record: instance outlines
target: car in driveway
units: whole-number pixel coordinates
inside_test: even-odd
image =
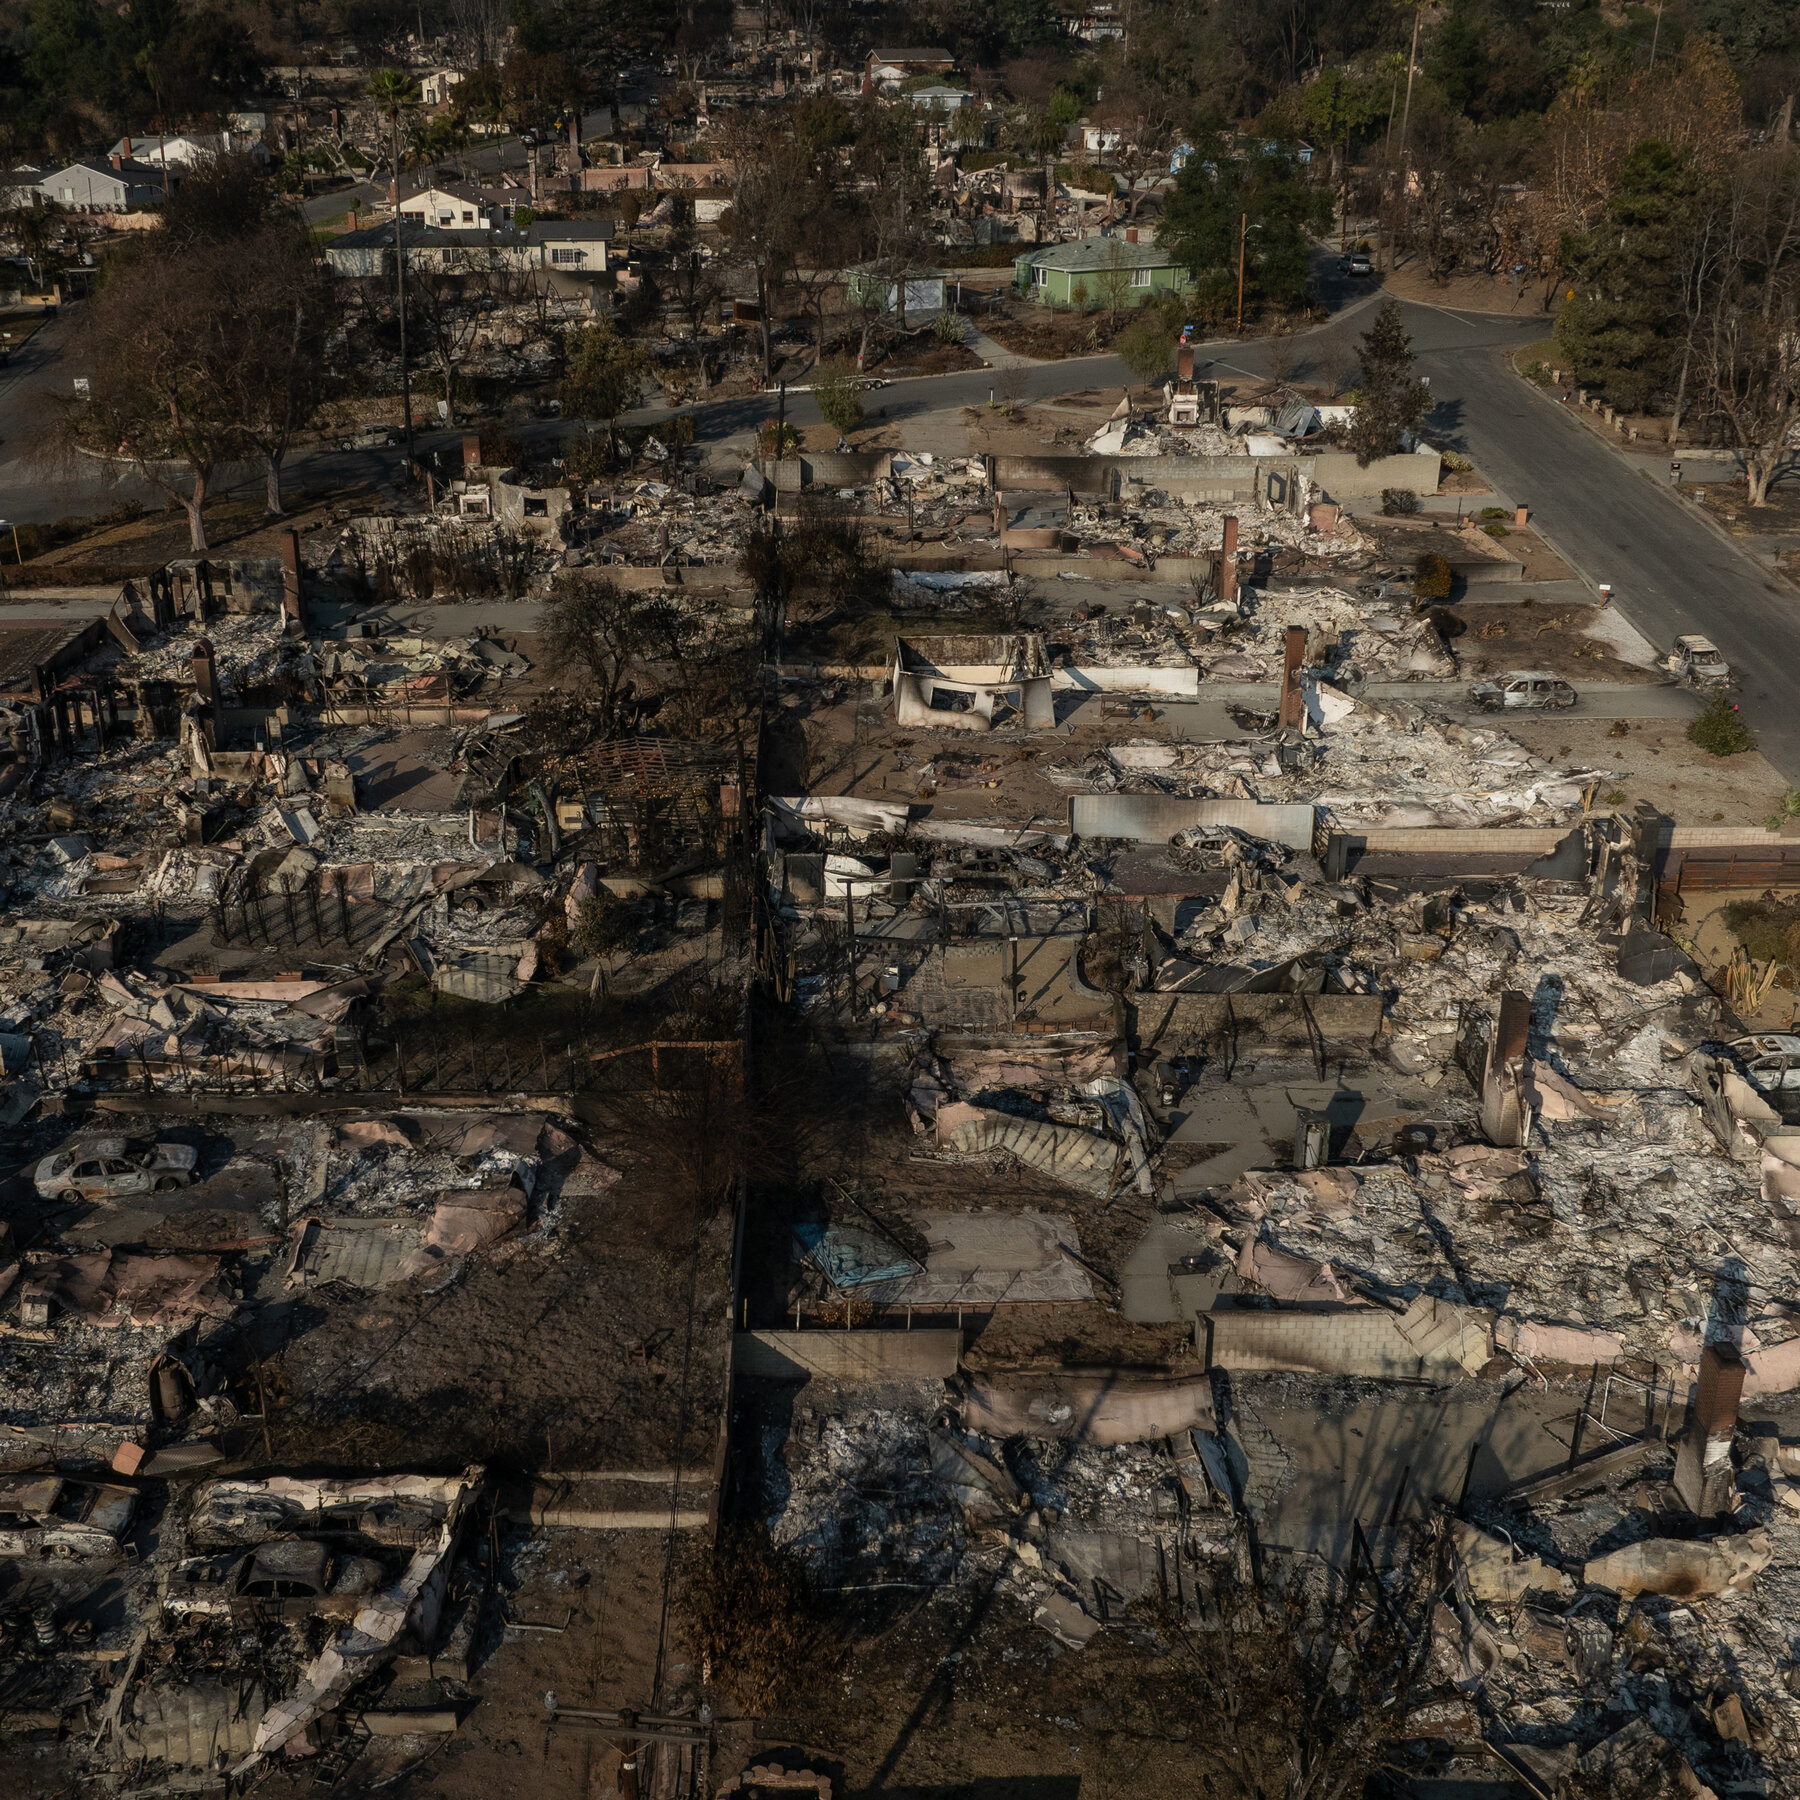
[[[1800,1035],[1784,1033],[1757,1033],[1733,1041],[1727,1046],[1753,1086],[1763,1093],[1790,1092],[1800,1094]]]
[[[1338,270],[1340,274],[1358,277],[1370,276],[1374,273],[1372,259],[1366,254],[1351,254],[1340,257],[1338,264]]]
[[[198,1153],[188,1145],[162,1140],[136,1140],[121,1136],[76,1139],[38,1163],[33,1179],[40,1198],[63,1201],[81,1200],[102,1201],[180,1188],[194,1182]]]
[[[1574,706],[1578,697],[1575,689],[1565,680],[1546,671],[1512,671],[1489,681],[1475,683],[1469,691],[1470,701],[1487,710],[1541,709],[1562,709]]]
[[[1727,661],[1710,640],[1696,633],[1676,637],[1668,665],[1676,680],[1683,685],[1702,690],[1724,689],[1733,684],[1733,673]]]

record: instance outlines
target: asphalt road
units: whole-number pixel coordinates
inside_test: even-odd
[[[1504,363],[1506,352],[1546,335],[1542,317],[1508,319],[1406,304],[1406,323],[1436,402],[1428,423],[1435,441],[1468,454],[1506,497],[1529,505],[1539,531],[1587,583],[1611,582],[1619,610],[1653,643],[1663,647],[1685,630],[1710,634],[1741,677],[1740,702],[1774,767],[1800,786],[1800,611],[1791,594],[1702,523],[1686,504],[1624,462],[1550,398],[1520,383]],[[25,456],[35,394],[59,389],[70,373],[57,362],[68,325],[60,321],[41,334],[0,378],[0,518],[49,519],[136,497],[155,504],[156,492],[100,468],[44,473]],[[1007,398],[1038,400],[1088,388],[1124,385],[1128,376],[1118,357],[1098,356],[1030,367],[901,380],[868,396],[869,408],[893,421],[983,403],[996,388]],[[1321,256],[1319,285],[1334,315],[1327,324],[1294,339],[1286,351],[1297,380],[1353,347],[1380,290],[1339,278]],[[304,487],[398,473],[397,452],[312,451],[290,459],[289,476]],[[775,414],[776,396],[761,394],[693,407],[698,441],[717,443]],[[1266,375],[1272,353],[1266,341],[1199,345],[1201,373]],[[259,485],[258,469],[222,470],[214,491]],[[810,395],[789,398],[788,416],[799,425],[818,422]],[[456,433],[420,434],[422,449],[454,445]],[[649,424],[668,417],[666,408],[647,408],[629,417]]]

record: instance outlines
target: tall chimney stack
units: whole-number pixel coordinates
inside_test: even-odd
[[[1219,593],[1222,602],[1235,603],[1237,595],[1238,518],[1234,515],[1226,515],[1223,521],[1223,536],[1220,563]]]
[[[191,670],[196,690],[201,699],[209,704],[216,703],[218,695],[215,653],[209,639],[202,637],[196,641],[191,654]]]

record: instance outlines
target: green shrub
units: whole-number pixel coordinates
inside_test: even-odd
[[[855,385],[854,371],[844,364],[831,364],[821,369],[814,382],[814,398],[823,420],[842,435],[860,425],[865,417],[864,408]]]
[[[1414,569],[1413,594],[1416,601],[1446,600],[1451,592],[1453,574],[1450,564],[1443,555],[1433,552],[1426,552],[1419,557]]]
[[[758,434],[759,449],[764,456],[780,458],[796,455],[800,447],[800,435],[794,426],[783,424],[771,419],[764,422]]]
[[[1689,741],[1714,756],[1725,757],[1749,751],[1755,747],[1756,738],[1741,718],[1737,706],[1722,694],[1715,694],[1702,715],[1690,723],[1685,733]]]
[[[1507,516],[1506,509],[1496,506],[1489,506],[1481,509],[1479,516],[1483,521],[1504,521]]]
[[[933,323],[932,332],[937,343],[947,348],[963,344],[965,337],[964,322],[960,315],[949,309],[939,313]]]
[[[1481,526],[1482,532],[1494,539],[1500,539],[1509,535],[1507,527],[1503,524],[1496,522],[1491,522]]]
[[[1780,831],[1791,819],[1800,814],[1800,789],[1788,788],[1784,793],[1776,811],[1765,818],[1765,828],[1772,832]]]

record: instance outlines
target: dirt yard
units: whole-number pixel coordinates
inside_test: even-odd
[[[1608,769],[1612,783],[1596,794],[1596,805],[1627,810],[1646,799],[1679,822],[1693,824],[1725,823],[1761,826],[1779,804],[1787,784],[1758,751],[1716,759],[1687,741],[1680,721],[1668,720],[1611,723],[1566,715],[1535,720],[1507,717],[1504,728],[1535,754],[1565,765]]]

